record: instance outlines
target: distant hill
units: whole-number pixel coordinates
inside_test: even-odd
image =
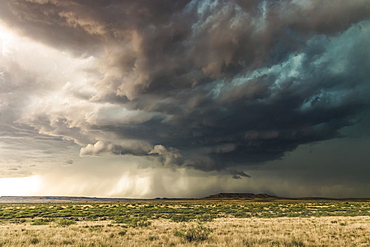
[[[139,201],[162,200],[186,200],[209,199],[276,199],[280,197],[278,197],[266,194],[240,193],[220,193],[212,195],[202,198],[165,198],[143,199],[119,198],[109,198],[87,197],[59,196],[0,196],[0,203],[70,203],[75,202],[79,203],[90,202],[118,202]]]
[[[230,199],[239,200],[264,201],[287,200],[294,200],[298,201],[300,200],[307,201],[311,200],[316,201],[328,200],[345,201],[370,201],[370,198],[327,198],[315,197],[293,198],[288,198],[275,196],[267,194],[239,193],[219,193],[200,198],[165,198],[143,199],[121,198],[110,198],[88,197],[60,196],[0,196],[0,203],[100,203],[122,202],[139,201],[149,201],[168,200],[172,201],[189,200],[226,200]]]
[[[262,194],[244,193],[220,193],[212,195],[202,198],[205,199],[259,199],[278,198],[278,197],[266,194]]]
[[[0,203],[47,203],[80,202],[123,202],[135,200],[137,199],[119,198],[106,198],[88,197],[84,197],[62,196],[1,196],[0,199]]]

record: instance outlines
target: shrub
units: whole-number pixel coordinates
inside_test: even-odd
[[[17,224],[25,223],[27,220],[25,219],[15,219],[13,222]]]
[[[126,231],[122,231],[118,232],[118,235],[123,236],[128,232]]]
[[[148,218],[142,217],[125,217],[127,218],[121,217],[116,217],[114,221],[116,223],[121,223],[125,224],[130,227],[146,227],[151,225],[151,222],[146,219]]]
[[[126,223],[127,221],[127,219],[123,217],[117,217],[119,216],[115,217],[114,218],[114,222],[119,224],[120,223]]]
[[[72,220],[64,219],[59,220],[57,223],[60,227],[61,226],[65,227],[63,226],[69,226],[76,223],[76,221]]]
[[[170,218],[172,221],[177,222],[186,222],[190,221],[190,218],[182,214],[174,214],[176,215],[172,215]]]
[[[41,241],[37,238],[32,238],[30,241],[31,244],[37,244]]]
[[[204,214],[199,216],[198,215],[197,219],[202,222],[209,222],[213,221],[214,217],[213,215],[209,214]]]
[[[212,229],[205,227],[199,224],[196,227],[192,227],[187,229],[176,230],[174,234],[175,236],[180,237],[189,242],[197,242],[207,240],[209,235],[212,231]]]
[[[148,240],[151,241],[157,240],[160,239],[156,236],[149,236]]]
[[[89,229],[91,231],[102,231],[103,225],[92,225],[94,226],[89,226],[88,230]]]
[[[146,220],[140,220],[136,222],[135,222],[134,226],[139,227],[147,227],[151,225],[151,222]]]
[[[294,239],[292,240],[290,241],[292,242],[287,243],[286,246],[289,247],[304,247],[305,245],[303,241],[302,240]]]
[[[33,225],[48,225],[50,221],[50,220],[41,219],[37,219],[35,220],[30,224]]]
[[[74,240],[63,240],[62,243],[62,245],[73,245],[74,244]]]

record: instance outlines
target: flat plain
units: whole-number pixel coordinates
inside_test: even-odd
[[[241,200],[163,200],[95,203],[11,203],[0,204],[0,246],[113,246],[302,246],[370,246],[370,202],[365,200],[294,200],[270,199]]]

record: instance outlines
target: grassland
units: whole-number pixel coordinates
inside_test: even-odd
[[[52,203],[38,204],[0,204],[0,246],[181,246],[337,246],[370,246],[370,202],[350,201],[286,201],[282,200],[266,201],[230,200],[191,200],[187,201],[143,201],[123,203],[72,203],[56,204]]]

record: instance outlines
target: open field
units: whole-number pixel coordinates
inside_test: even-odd
[[[191,246],[195,245],[202,246],[370,246],[370,202],[350,201],[289,201],[279,200],[266,202],[242,200],[193,200],[189,201],[143,201],[123,203],[116,203],[54,204],[50,203],[40,204],[0,204],[0,246]]]

